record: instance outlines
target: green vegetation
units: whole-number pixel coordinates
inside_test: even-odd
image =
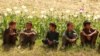
[[[80,39],[78,39],[77,44],[78,45],[71,48],[69,48],[65,51],[64,49],[63,51],[59,50],[59,49],[61,45],[61,37],[63,33],[66,28],[66,23],[69,21],[73,22],[75,25],[75,30],[77,31],[78,35],[82,29],[82,24],[84,20],[90,20],[92,22],[92,26],[99,31],[100,29],[100,15],[92,13],[84,12],[84,10],[81,10],[74,13],[70,13],[70,11],[68,10],[61,13],[57,13],[59,12],[57,11],[53,8],[51,8],[48,10],[44,10],[39,13],[37,12],[39,11],[30,11],[30,13],[26,6],[22,6],[22,8],[20,8],[14,7],[13,9],[7,8],[2,14],[1,12],[0,27],[0,39],[1,37],[0,44],[0,56],[100,56],[100,53],[99,55],[97,51],[96,53],[97,48],[93,49],[92,49],[88,47],[86,47],[82,48],[80,45]],[[2,44],[2,34],[6,27],[7,29],[8,25],[8,24],[11,20],[12,22],[12,20],[17,22],[17,28],[19,33],[22,29],[23,30],[25,23],[29,21],[32,21],[32,23],[34,26],[33,28],[37,31],[38,35],[37,38],[38,36],[38,38],[34,47],[33,50],[23,49],[19,49],[18,46],[17,46],[13,48],[11,48],[11,50],[7,52],[5,51],[3,51]],[[42,46],[41,39],[43,39],[45,37],[45,33],[46,33],[48,29],[48,24],[51,22],[55,22],[57,25],[57,30],[60,34],[60,44],[58,50],[54,50],[46,48],[40,47]],[[97,47],[100,42],[100,38],[98,36],[96,47]],[[80,37],[79,35],[78,37]]]

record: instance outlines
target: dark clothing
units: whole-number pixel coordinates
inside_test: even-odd
[[[46,37],[46,39],[41,41],[43,42],[43,43],[49,46],[52,46],[53,48],[53,46],[57,46],[58,44],[59,37],[59,33],[55,31],[56,32],[48,31]],[[48,39],[49,40],[54,43],[50,44],[52,45],[49,45]]]
[[[91,39],[89,41],[87,36],[85,36],[82,32],[81,35],[81,42],[82,46],[90,44],[88,45],[93,46],[95,46],[96,41],[98,34],[98,32],[97,32],[90,37]],[[91,28],[92,29],[84,29],[82,30],[85,34],[89,35],[88,34],[94,33],[92,32],[97,31],[95,30]]]
[[[22,41],[21,42],[21,46],[27,46],[29,44],[30,47],[32,45],[35,44],[35,41],[31,40],[34,38],[30,37],[24,37]]]
[[[100,54],[100,45],[99,43],[98,50],[97,50]]]
[[[91,28],[92,29],[85,29],[81,30],[83,31],[87,34],[90,34],[94,32],[95,30]]]
[[[65,44],[62,45],[66,47],[72,46],[76,44],[76,41],[71,42],[67,40],[66,40]]]
[[[59,33],[57,32],[48,31],[46,37],[46,39],[49,39],[51,41],[55,41],[53,40],[58,41],[59,37]]]
[[[31,45],[35,44],[35,34],[34,34],[29,35],[29,36],[24,33],[30,33],[34,32],[35,33],[35,31],[31,30],[24,30],[23,33],[20,34],[21,46],[28,46],[26,45],[33,46]]]
[[[66,31],[65,33],[65,37],[70,38],[68,39],[72,39],[76,38],[77,34],[74,30],[70,31]]]
[[[72,42],[70,42],[70,39],[77,39],[77,34],[74,30],[70,31],[66,30],[63,35],[62,42],[62,46],[67,46],[71,45],[76,44],[76,40]]]
[[[50,45],[49,44],[48,40],[42,40],[42,41],[44,44],[49,46],[50,47],[57,47],[59,43],[55,41]]]
[[[16,32],[16,29],[13,30],[10,30],[10,29],[6,29],[3,34],[3,45],[5,45],[6,44],[9,45],[10,43],[11,45],[15,45],[16,44],[16,40],[17,40],[17,32]],[[15,33],[14,35],[13,33]],[[12,35],[13,34],[13,35]]]

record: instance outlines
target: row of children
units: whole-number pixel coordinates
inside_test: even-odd
[[[19,33],[17,33],[16,28],[16,22],[12,21],[9,23],[9,28],[4,31],[3,36],[3,43],[4,47],[6,45],[15,45],[16,43],[17,37],[19,34],[20,38],[20,45],[23,47],[27,45],[31,47],[35,44],[36,36],[37,33],[32,29],[32,23],[30,22],[26,23],[26,26],[24,30]],[[98,35],[98,31],[96,30],[91,27],[91,22],[87,21],[84,21],[83,25],[84,27],[80,34],[81,44],[82,46],[89,45],[93,47],[95,47],[96,41]],[[76,31],[74,29],[74,24],[72,22],[68,22],[67,25],[67,29],[66,27],[64,34],[63,32],[62,43],[62,47],[72,46],[72,45],[76,44],[76,42],[78,38]],[[56,30],[57,27],[55,23],[50,23],[49,26],[49,30],[46,35],[46,37],[43,41],[42,39],[43,44],[48,46],[49,47],[53,47],[57,48],[57,47],[59,43],[59,34]]]

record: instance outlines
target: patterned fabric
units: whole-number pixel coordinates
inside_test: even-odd
[[[36,37],[36,32],[32,29],[33,30],[28,30],[26,29],[22,31],[20,35],[20,40],[22,45],[27,45],[29,42],[29,45],[31,45],[35,42],[36,38],[35,35]],[[26,35],[30,33],[31,33],[30,35]]]
[[[82,33],[81,31],[81,44],[83,45],[83,46],[88,44],[92,46],[95,46],[97,37],[98,35],[98,31],[97,31],[91,28],[92,29],[85,29],[85,27],[82,31],[83,31]],[[86,35],[87,33],[87,35],[92,33],[95,32],[96,31],[96,33],[89,37],[85,36],[83,33],[84,32]],[[88,38],[89,38],[89,39],[88,40]]]
[[[83,29],[82,31],[86,33],[86,34],[90,34],[95,31],[95,30],[91,28],[92,29]]]
[[[63,37],[67,38],[65,39],[69,38],[67,39],[73,39],[77,37],[77,33],[73,30],[69,32],[69,31],[66,30],[63,35]]]

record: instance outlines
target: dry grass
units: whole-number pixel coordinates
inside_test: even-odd
[[[100,13],[100,8],[99,10],[100,6],[100,1],[98,0],[98,2],[95,0],[96,1],[90,0],[92,1],[88,0],[81,0],[83,1],[77,0],[0,0],[0,12],[1,12],[7,8],[19,7],[23,5],[27,6],[29,10],[37,10],[35,11],[47,10],[51,8],[55,8],[55,10],[59,11],[59,13],[63,11],[70,10],[71,10],[71,13],[75,12],[79,10],[81,9],[79,8],[84,8],[84,10],[90,12],[90,13],[94,12],[98,14]],[[10,51],[4,51],[1,45],[2,41],[0,39],[0,56],[100,56],[100,53],[99,55],[96,51],[96,49],[84,48],[77,47],[68,49],[69,50],[63,51],[59,50],[55,50],[47,49],[47,48],[45,49],[41,47],[42,44],[40,40],[37,40],[36,44],[33,49],[34,50],[22,49],[18,49],[17,47],[13,48],[12,47]]]
[[[12,48],[8,51],[4,51],[3,48],[0,47],[0,56],[100,56],[100,54],[95,50],[97,49],[83,48],[77,47],[79,48],[76,47],[70,48],[67,50],[66,51],[62,50],[62,51],[58,49],[59,50],[54,50],[46,48],[41,47],[42,45],[40,42],[40,40],[38,40],[37,43],[33,48],[33,50],[29,50],[28,48],[24,49],[18,49],[18,47]]]
[[[71,12],[75,12],[79,10],[81,9],[79,8],[84,8],[84,10],[89,12],[92,13],[90,12],[95,12],[96,14],[97,10],[99,14],[100,10],[99,7],[100,9],[100,1],[98,0],[99,1],[95,0],[0,0],[0,12],[1,12],[6,8],[8,8],[17,7],[15,6],[19,7],[23,5],[25,5],[31,10],[41,11],[42,10],[46,10],[50,8],[55,8],[55,10],[59,11],[59,12],[67,10],[71,10]]]

